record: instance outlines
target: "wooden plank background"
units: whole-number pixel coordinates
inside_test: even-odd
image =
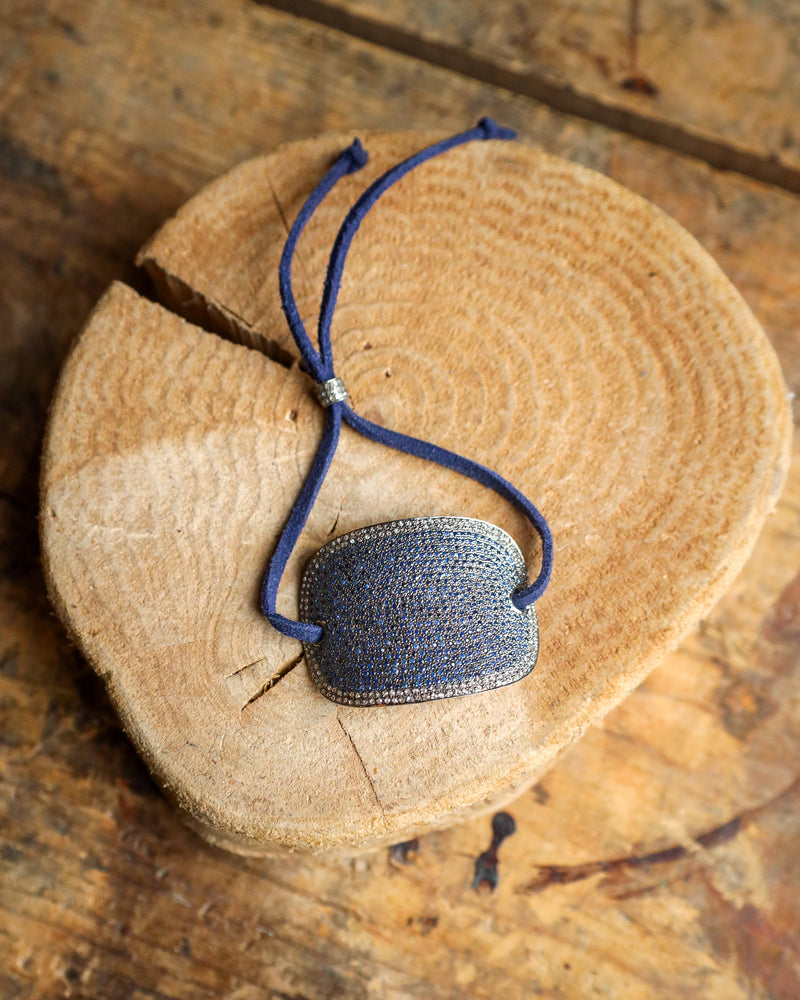
[[[704,159],[723,169],[735,169],[797,191],[800,187],[800,7],[787,1],[731,0],[698,3],[693,0],[604,0],[553,0],[547,3],[521,3],[516,0],[496,0],[491,5],[457,0],[417,3],[412,0],[273,0],[271,6],[300,13],[359,37],[538,99],[561,111],[606,124]]]
[[[305,4],[303,16],[245,0],[38,1],[3,4],[0,19],[0,863],[0,996],[14,998],[205,998],[311,1000],[558,996],[788,998],[800,997],[800,873],[796,862],[800,815],[800,617],[800,477],[796,470],[744,574],[706,622],[631,696],[511,809],[518,829],[500,848],[500,884],[492,896],[471,889],[474,860],[491,839],[487,819],[425,838],[407,865],[385,853],[349,861],[248,861],[211,849],[182,827],[151,783],[117,725],[98,682],[69,645],[43,594],[36,535],[38,455],[47,402],[69,342],[112,277],[147,289],[130,261],[144,239],[198,187],[233,164],[285,141],[327,131],[377,127],[460,129],[486,112],[520,130],[522,140],[601,170],[669,211],[708,248],[743,293],[780,353],[790,390],[800,382],[797,155],[797,16],[790,2],[709,4],[689,15],[687,2],[588,12],[591,5],[551,3],[534,33],[523,5],[501,4],[492,19],[475,4],[405,5],[392,2],[379,18],[368,2]],[[527,73],[586,99],[566,115],[559,96],[520,82]],[[623,73],[654,82],[657,96],[621,87]],[[625,66],[626,29],[639,22],[636,63]],[[730,86],[690,87],[693,78],[708,79],[710,62]],[[607,54],[609,73],[575,52],[575,37],[588,53]]]

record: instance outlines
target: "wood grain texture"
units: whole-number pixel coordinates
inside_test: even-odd
[[[369,709],[334,707],[310,683],[301,645],[276,634],[258,614],[255,598],[261,574],[312,460],[322,428],[301,376],[195,331],[119,286],[98,306],[65,369],[51,408],[42,479],[42,541],[47,581],[57,609],[82,651],[106,682],[130,734],[159,781],[212,842],[247,851],[354,849],[396,843],[493,807],[534,782],[562,749],[624,697],[710,608],[742,567],[786,477],[791,420],[774,352],[740,297],[692,238],[650,205],[594,173],[508,143],[477,143],[438,159],[395,186],[361,227],[348,263],[332,331],[337,367],[364,416],[497,467],[547,513],[560,563],[539,608],[543,651],[536,673],[516,684],[475,697]],[[268,339],[289,355],[293,346],[281,322],[276,276],[284,229],[345,139],[289,146],[274,156],[246,163],[199,194],[148,244],[141,257],[246,327],[246,341]],[[368,524],[427,515],[475,516],[498,524],[519,540],[531,566],[539,560],[529,529],[495,495],[456,475],[346,434],[283,588],[281,612],[295,619],[301,569],[323,542]],[[372,177],[425,143],[422,135],[365,135],[370,171],[337,186],[298,246],[299,309],[312,324],[337,223]]]
[[[129,263],[146,237],[204,183],[244,158],[325,130],[420,127],[454,131],[486,112],[519,128],[526,142],[601,170],[658,204],[688,228],[723,266],[768,331],[792,390],[800,388],[798,330],[800,207],[796,198],[466,79],[248,4],[71,3],[29,5],[0,20],[1,272],[0,398],[2,402],[0,532],[0,983],[10,997],[173,998],[437,998],[613,995],[618,998],[697,997],[794,1000],[800,991],[800,916],[796,851],[800,808],[794,780],[798,773],[798,480],[795,471],[741,578],[690,639],[513,806],[519,831],[500,848],[500,888],[489,898],[470,890],[474,859],[490,842],[485,818],[422,839],[416,860],[406,868],[377,855],[368,860],[243,860],[207,847],[186,830],[146,776],[92,672],[66,641],[45,597],[34,532],[38,455],[45,410],[66,347],[111,278],[140,282]]]
[[[735,169],[798,191],[800,184],[800,52],[797,45],[800,17],[796,5],[786,0],[736,0],[732,2],[699,4],[686,0],[629,0],[625,3],[585,0],[530,5],[506,0],[491,5],[444,0],[422,4],[406,0],[386,4],[373,0],[265,0],[268,4],[344,30],[362,38],[546,102],[557,109],[594,120],[705,159],[717,167]]]

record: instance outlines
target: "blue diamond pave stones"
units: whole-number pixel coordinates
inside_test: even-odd
[[[520,612],[511,602],[512,593],[528,584],[524,559],[514,540],[501,529],[484,521],[457,517],[429,517],[378,524],[345,534],[320,548],[307,567],[301,588],[300,607],[302,620],[324,624],[324,633],[320,642],[303,644],[313,678],[320,692],[335,702],[353,706],[412,703],[477,693],[510,684],[527,675],[535,667],[539,644],[537,616],[533,605]]]

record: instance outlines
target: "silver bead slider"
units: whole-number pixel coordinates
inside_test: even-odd
[[[342,379],[338,377],[334,377],[322,382],[315,383],[315,391],[320,404],[324,407],[329,407],[335,403],[349,398],[349,394],[345,385]]]

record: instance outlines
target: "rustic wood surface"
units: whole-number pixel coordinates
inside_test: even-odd
[[[798,331],[800,206],[795,196],[552,111],[536,103],[295,18],[242,3],[204,2],[180,13],[171,4],[66,3],[7,8],[0,26],[0,195],[2,296],[0,566],[2,817],[0,824],[0,992],[11,997],[447,998],[556,996],[794,998],[800,993],[800,913],[796,847],[800,824],[798,692],[798,558],[800,483],[796,470],[743,575],[695,634],[512,808],[518,831],[500,846],[500,885],[492,897],[471,890],[474,861],[491,839],[486,818],[424,838],[407,866],[395,854],[358,861],[246,861],[207,847],[182,825],[146,776],[90,670],[67,643],[45,597],[36,543],[38,453],[47,402],[68,345],[111,278],[147,287],[130,263],[143,240],[202,184],[244,158],[325,130],[416,127],[454,130],[486,112],[519,128],[525,141],[594,167],[656,202],[690,230],[724,267],[769,333],[793,391],[800,381]]]
[[[474,0],[438,0],[433,4],[401,0],[388,4],[375,0],[264,0],[270,6],[300,13],[368,40],[543,101],[560,110],[607,124],[707,160],[719,168],[734,169],[800,190],[800,8],[791,0],[730,0],[700,3],[689,0],[629,0],[622,2],[570,0],[528,4],[503,0],[488,5]]]

